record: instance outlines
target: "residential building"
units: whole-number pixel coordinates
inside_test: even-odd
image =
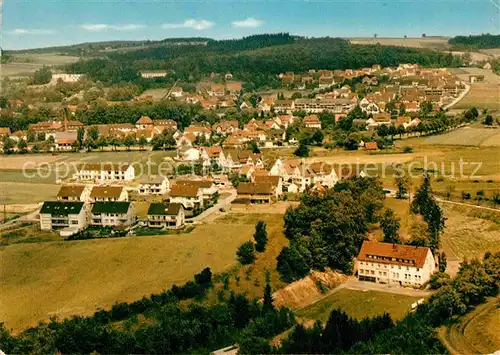
[[[254,175],[254,182],[260,184],[270,184],[272,185],[272,189],[273,197],[275,198],[279,198],[282,196],[283,192],[283,180],[281,176],[275,175],[261,175],[258,174]]]
[[[321,129],[321,122],[317,116],[315,115],[312,115],[304,117],[303,122],[305,127],[308,128],[317,129]]]
[[[50,230],[58,228],[65,228],[69,227],[77,231],[85,228],[87,224],[85,204],[80,201],[46,201],[42,206],[39,213],[40,219],[40,226],[41,230]]]
[[[308,113],[320,113],[326,111],[336,114],[337,113],[348,113],[357,106],[357,99],[352,99],[340,98],[338,99],[325,99],[321,100],[315,99],[299,99],[295,100],[295,110],[300,111],[305,111]]]
[[[123,201],[114,201],[112,202],[96,202],[93,206],[91,212],[91,224],[95,226],[110,227],[123,227],[132,225],[136,220],[135,211],[132,203]]]
[[[139,184],[139,195],[162,195],[169,191],[170,187],[169,181],[167,177],[158,175],[159,176],[144,176],[140,179]]]
[[[94,186],[91,191],[90,195],[90,199],[92,203],[106,201],[128,201],[128,192],[121,186]]]
[[[151,228],[178,229],[183,227],[185,224],[185,215],[183,205],[179,203],[151,203],[148,210],[147,216],[148,222],[148,226]]]
[[[63,185],[60,189],[57,196],[57,201],[73,201],[90,202],[90,189],[83,185]]]
[[[56,83],[57,83],[58,80],[62,80],[64,82],[71,83],[75,83],[83,77],[86,75],[82,74],[62,73],[53,73],[51,78],[51,82]]]
[[[203,193],[199,187],[195,185],[191,184],[174,184],[171,188],[169,199],[169,203],[179,203],[183,205],[184,209],[192,211],[198,209],[203,209],[204,205]]]
[[[168,72],[164,70],[156,70],[152,71],[142,71],[140,72],[140,76],[143,78],[150,79],[166,77],[168,74]]]
[[[250,203],[263,204],[267,203],[269,204],[272,202],[274,195],[273,185],[270,183],[246,183],[242,182],[238,184],[237,191],[238,200],[244,201],[248,201]]]
[[[434,257],[431,251],[428,247],[419,247],[415,246],[386,243],[382,243],[375,241],[364,241],[356,261],[359,280],[379,283],[394,284],[404,286],[420,287],[427,282],[435,271],[435,262]]]
[[[178,180],[175,185],[181,186],[185,186],[189,187],[193,186],[199,189],[202,195],[203,201],[203,205],[205,208],[217,202],[218,194],[218,188],[212,180]]]
[[[95,181],[99,182],[118,181],[133,181],[135,178],[135,172],[133,166],[129,164],[123,164],[125,163],[117,164],[106,163],[100,164],[87,164],[85,163],[78,166],[78,170],[76,174],[75,173],[75,178],[80,181]]]

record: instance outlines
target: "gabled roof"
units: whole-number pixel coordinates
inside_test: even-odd
[[[188,185],[195,186],[198,188],[208,188],[212,187],[213,183],[213,181],[211,180],[180,180],[176,181],[176,184],[181,185]]]
[[[150,215],[167,215],[174,216],[178,215],[180,211],[183,207],[182,204],[178,203],[151,203],[148,210],[147,214]]]
[[[143,116],[135,123],[138,124],[153,124],[153,120],[149,117],[147,116]]]
[[[81,185],[64,185],[63,187],[62,185],[57,196],[60,197],[77,197],[79,198],[82,194],[85,188],[85,186]]]
[[[91,194],[90,196],[94,198],[119,198],[122,192],[123,188],[124,187],[118,186],[94,186],[92,189]]]
[[[67,216],[70,214],[79,214],[84,206],[84,202],[71,202],[45,201],[40,211],[40,214],[48,214],[60,216]]]
[[[378,148],[377,142],[365,142],[365,150],[377,150]]]
[[[424,266],[429,247],[421,247],[386,243],[382,243],[375,241],[364,241],[358,256],[357,259],[361,261],[366,261],[399,265],[412,266],[420,268]]]
[[[112,213],[123,214],[127,213],[130,207],[130,202],[125,202],[121,201],[119,202],[96,202],[93,207],[92,209],[92,213],[94,214],[107,213]]]
[[[128,169],[130,165],[128,164],[114,164],[110,163],[96,164],[91,164],[83,163],[78,166],[78,170],[80,171],[84,170],[89,171],[120,171],[124,172]]]
[[[143,184],[162,184],[166,177],[159,175],[155,176],[151,176],[143,175],[139,180],[140,183]]]
[[[173,197],[196,197],[198,196],[199,188],[198,186],[191,184],[175,184],[171,187],[170,196]]]
[[[245,194],[264,195],[268,195],[272,194],[273,189],[273,185],[270,183],[246,183],[242,182],[238,184],[237,193],[240,194]]]
[[[255,183],[268,183],[272,185],[274,187],[278,186],[279,183],[281,179],[281,177],[276,175],[255,175]]]

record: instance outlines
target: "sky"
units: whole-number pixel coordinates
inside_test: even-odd
[[[418,37],[422,34],[449,36],[487,33],[500,34],[500,0],[305,0],[204,0],[85,0],[3,0],[3,22],[1,30],[2,49],[20,49],[72,44],[91,41],[160,39],[172,37],[206,37],[218,39],[235,38],[260,33],[288,32],[295,35],[342,37],[372,37],[375,33],[380,37]]]

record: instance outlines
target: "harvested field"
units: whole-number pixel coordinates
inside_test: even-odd
[[[60,186],[55,184],[49,184],[27,183],[5,182],[0,182],[0,203],[10,204],[32,204],[55,199],[60,188]]]
[[[475,128],[466,127],[459,129],[439,135],[430,137],[425,140],[425,144],[438,145],[454,145],[477,146],[482,146],[485,142],[488,145],[500,145],[500,131],[495,129]]]
[[[282,234],[281,215],[229,215],[210,224],[199,225],[190,233],[177,235],[142,237],[130,237],[110,239],[63,242],[51,242],[9,245],[0,249],[0,266],[2,283],[0,319],[6,322],[7,327],[19,330],[52,316],[64,317],[76,314],[90,314],[100,307],[109,307],[117,301],[132,301],[192,279],[193,275],[208,266],[215,272],[221,272],[236,265],[235,251],[240,244],[252,238],[255,222],[262,218],[268,225],[269,242],[267,251],[258,257],[252,271],[252,281],[245,281],[245,270],[241,270],[240,291],[249,291],[252,296],[261,294],[266,270],[275,270],[276,256],[286,240]],[[273,285],[277,288],[279,281],[277,275],[272,275]],[[254,279],[261,279],[261,285],[255,286]]]
[[[364,38],[347,38],[351,43],[356,44],[378,44],[390,46],[414,47],[417,48],[430,48],[441,49],[448,48],[448,37],[428,37],[424,38],[420,37],[414,38],[385,38],[381,37],[373,38],[366,37]]]
[[[446,225],[444,233],[442,237],[442,248],[448,255],[457,257],[462,260],[477,257],[481,257],[488,249],[492,252],[500,251],[500,224],[494,222],[490,220],[476,217],[472,214],[468,215],[470,211],[478,211],[473,207],[460,206],[454,207],[443,204],[442,206],[446,219]],[[500,211],[498,215],[500,218]]]

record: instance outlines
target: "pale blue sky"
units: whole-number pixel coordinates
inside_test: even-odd
[[[498,0],[445,0],[437,1],[419,0],[407,1],[395,0],[337,1],[333,0],[313,1],[287,1],[283,0],[267,1],[188,0],[184,1],[104,0],[5,0],[3,6],[3,23],[2,36],[4,49],[17,49],[71,44],[90,41],[156,39],[175,37],[198,36],[216,38],[232,38],[258,33],[289,32],[296,35],[341,37],[372,36],[375,32],[381,37],[419,36],[423,34],[452,36],[460,34],[500,33],[500,6]]]

